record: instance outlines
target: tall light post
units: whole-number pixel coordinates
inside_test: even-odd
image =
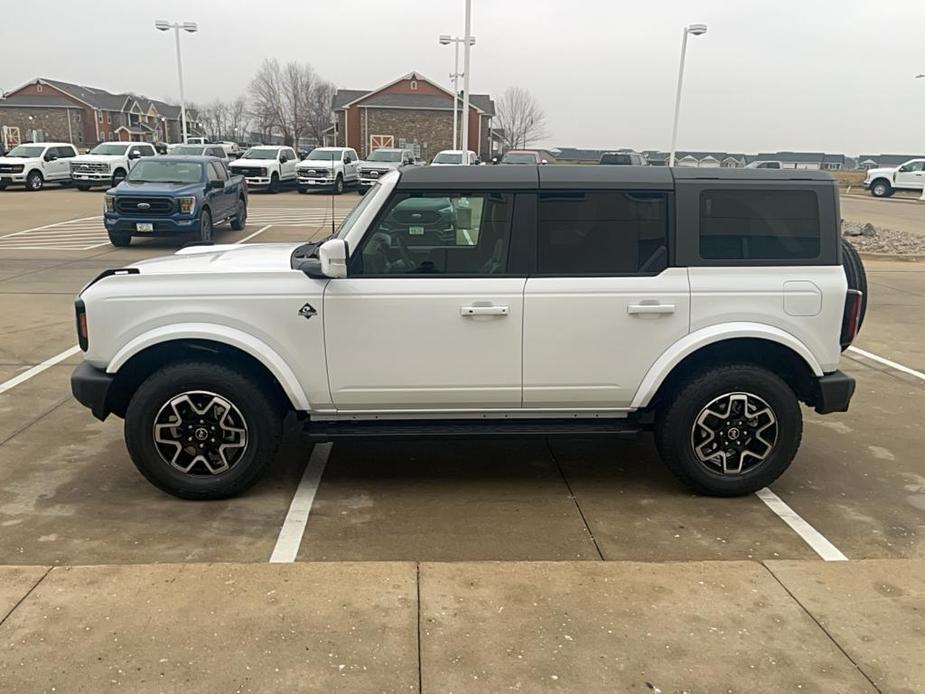
[[[459,71],[459,45],[465,42],[464,38],[447,35],[439,35],[439,41],[440,45],[445,45],[454,44],[454,71],[450,76],[453,82],[454,99],[453,108],[453,149],[459,149],[458,144],[458,97],[459,93],[458,84],[458,78],[464,75]],[[470,45],[474,45],[475,41],[475,37],[470,37]]]
[[[915,76],[915,79],[920,79],[925,78],[925,73],[920,73]],[[922,195],[920,196],[920,200],[925,201],[925,187],[923,187]]]
[[[463,101],[462,140],[460,149],[464,152],[468,151],[469,141],[469,115],[470,109],[469,105],[470,97],[469,91],[470,77],[470,48],[474,41],[471,35],[471,0],[465,0],[465,23],[464,46],[463,89]],[[465,162],[468,166],[468,156],[464,155]]]
[[[692,24],[683,28],[683,33],[681,53],[677,87],[675,109],[669,163],[670,167],[675,165],[675,156],[679,119],[680,102],[681,98],[687,41],[689,34],[697,36],[707,33],[707,25],[703,24]]]
[[[164,31],[174,29],[175,33],[178,75],[181,105],[182,134],[184,143],[187,143],[188,138],[183,77],[179,32],[181,29],[189,33],[194,33],[198,30],[198,26],[195,22],[171,23],[165,20],[158,20],[154,23],[157,30]]]

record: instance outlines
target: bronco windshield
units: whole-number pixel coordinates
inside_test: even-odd
[[[143,159],[132,169],[127,178],[128,182],[139,183],[184,183],[188,184],[200,182],[202,178],[202,164],[193,162],[161,161],[153,159]]]
[[[119,156],[125,154],[129,146],[128,144],[115,144],[103,143],[93,148],[89,153],[93,155],[114,155]]]
[[[402,161],[402,152],[395,150],[376,150],[370,154],[367,161],[374,162],[398,162]]]
[[[272,160],[278,157],[279,150],[273,149],[265,149],[251,148],[246,151],[243,156],[242,159],[267,160]]]

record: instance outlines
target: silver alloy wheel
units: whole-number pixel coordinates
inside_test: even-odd
[[[713,472],[725,475],[737,475],[750,471],[766,459],[773,450],[778,438],[778,420],[772,408],[761,398],[753,394],[744,392],[731,392],[719,396],[706,405],[696,417],[691,432],[691,445],[698,460]]]
[[[229,470],[243,457],[248,445],[248,428],[243,416],[236,406],[224,397],[207,391],[188,391],[173,397],[161,407],[154,420],[153,437],[155,447],[163,461],[179,471],[196,476],[218,475]]]
[[[885,184],[881,183],[877,183],[874,187],[873,191],[876,196],[880,197],[885,196],[886,192],[886,188]]]

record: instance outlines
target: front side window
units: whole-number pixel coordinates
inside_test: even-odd
[[[375,224],[366,234],[358,250],[351,259],[350,275],[494,275],[507,273],[514,196],[508,193],[484,193],[462,194],[421,193],[394,195]]]
[[[666,194],[661,192],[542,192],[539,199],[538,249],[538,270],[541,275],[597,275],[656,274],[667,267],[667,245],[668,223]]]
[[[215,162],[209,162],[209,168],[210,174],[209,176],[210,180],[219,180],[224,181],[228,179],[228,177],[223,167],[219,164]]]
[[[730,260],[782,260],[815,258],[819,256],[821,234],[817,196],[815,192],[803,190],[709,190],[701,192],[700,209],[700,254],[703,259]]]
[[[910,162],[901,167],[900,170],[902,172],[921,172],[925,166],[925,161],[921,160]]]

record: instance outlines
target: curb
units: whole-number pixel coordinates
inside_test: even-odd
[[[862,258],[873,260],[889,260],[915,263],[925,261],[925,254],[909,254],[907,255],[899,254],[868,252],[862,251],[859,248],[858,251]]]

